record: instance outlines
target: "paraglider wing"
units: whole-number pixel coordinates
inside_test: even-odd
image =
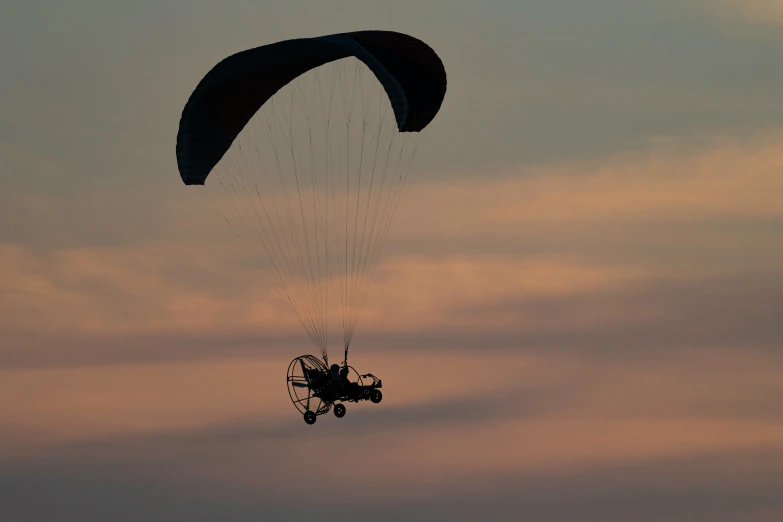
[[[417,132],[426,127],[438,112],[446,92],[446,74],[441,60],[431,48],[419,40],[407,35],[385,31],[362,31],[311,38],[284,41],[240,52],[221,61],[204,77],[192,94],[182,113],[176,147],[178,167],[185,185],[202,185],[212,169],[221,159],[237,136],[262,105],[280,89],[305,72],[329,62],[352,56],[364,62],[381,83],[391,103],[400,132]]]
[[[361,31],[279,42],[240,52],[220,61],[199,83],[182,110],[175,153],[183,184],[192,186],[221,215],[293,312],[326,362],[330,319],[338,323],[345,359],[417,148],[419,133],[436,117],[446,93],[446,72],[440,59],[430,47],[414,37],[389,31]],[[292,388],[302,388],[307,381],[299,380]]]

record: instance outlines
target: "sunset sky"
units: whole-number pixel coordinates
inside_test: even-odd
[[[780,522],[783,509],[783,0],[366,0],[206,1],[10,0],[0,17],[0,522],[126,522],[334,520],[644,522]],[[231,233],[180,180],[174,149],[181,110],[198,82],[215,63],[238,51],[286,39],[364,29],[387,29],[411,34],[433,46],[445,64],[450,84],[440,114],[422,134],[416,160],[353,342],[351,364],[383,378],[383,403],[350,405],[344,420],[329,414],[308,427],[290,402],[283,378],[290,359],[315,350],[294,316]]]

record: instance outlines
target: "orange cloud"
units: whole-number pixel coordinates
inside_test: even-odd
[[[561,297],[613,291],[662,277],[685,280],[753,265],[753,258],[712,257],[711,263],[671,266],[656,255],[589,259],[590,250],[601,247],[583,241],[607,235],[607,244],[638,240],[637,223],[659,223],[676,248],[690,249],[692,238],[680,233],[681,223],[731,219],[778,219],[782,212],[778,197],[783,191],[783,138],[772,134],[747,143],[722,142],[698,151],[680,151],[670,144],[659,145],[648,152],[611,158],[598,165],[568,164],[538,167],[511,177],[412,185],[397,216],[393,240],[416,241],[417,256],[394,250],[393,244],[381,262],[362,320],[363,329],[403,330],[450,325],[454,308],[486,305],[515,298]],[[0,245],[1,290],[7,298],[0,301],[0,329],[45,332],[73,332],[120,335],[159,332],[261,331],[272,332],[298,331],[298,321],[227,229],[220,239],[211,236],[216,228],[207,228],[210,241],[161,241],[121,246],[36,250],[13,244]],[[209,221],[195,197],[192,206],[182,204],[172,223],[162,224],[192,237]],[[460,317],[461,326],[489,328],[506,324],[524,324],[525,317],[497,315],[493,318]],[[450,255],[437,254],[439,247],[469,240],[485,241]],[[557,251],[537,254],[525,247],[543,241],[559,245]],[[764,259],[772,263],[782,255],[781,247],[769,243]],[[715,240],[727,243],[745,241],[745,236],[723,232]],[[606,310],[604,315],[647,314],[650,310]],[[581,320],[592,321],[586,309]]]
[[[1,322],[8,327],[25,327],[35,331],[75,331],[122,334],[152,332],[162,330],[199,329],[224,322],[237,326],[254,323],[259,317],[273,324],[294,324],[283,304],[273,296],[265,298],[271,291],[256,280],[253,290],[228,268],[236,251],[223,252],[220,248],[204,250],[203,243],[197,246],[173,243],[157,243],[149,245],[79,249],[63,249],[43,253],[17,246],[0,246],[0,270],[9,276],[0,285],[4,293],[11,298],[0,303]],[[234,293],[222,297],[210,295],[199,278],[201,272],[231,287]],[[190,273],[192,277],[181,279],[181,272]]]
[[[290,404],[283,377],[292,356],[270,356],[259,350],[258,357],[194,362],[20,370],[0,371],[0,395],[14,398],[3,412],[0,452],[7,456],[24,450],[33,451],[49,446],[107,437],[203,429],[224,423],[263,418],[267,426],[299,420],[299,415]],[[516,354],[499,355],[410,353],[400,358],[391,350],[383,356],[359,354],[351,360],[362,371],[382,367],[385,372],[381,376],[393,389],[383,404],[404,408],[448,400],[461,400],[476,395],[507,392],[512,382],[497,378],[499,370],[525,376],[527,386],[540,386],[552,378],[555,363],[539,357],[520,357]],[[368,403],[362,406],[349,406],[353,413],[372,406]]]
[[[761,24],[778,26],[783,24],[783,2],[780,0],[706,0],[706,5],[720,14],[726,16],[735,18],[739,17],[747,21]]]
[[[12,397],[2,415],[3,434],[0,438],[0,450],[7,455],[30,448],[116,435],[171,431],[178,429],[195,429],[219,422],[249,416],[281,417],[291,409],[281,376],[288,363],[288,359],[265,358],[260,359],[148,365],[122,365],[80,368],[1,371],[0,388],[5,397]]]
[[[720,141],[700,150],[679,151],[674,143],[663,142],[645,153],[622,154],[597,164],[570,163],[529,168],[526,172],[510,173],[499,180],[488,175],[468,181],[412,186],[400,211],[399,234],[433,236],[441,234],[477,233],[481,231],[511,233],[520,226],[568,225],[577,226],[587,223],[615,224],[635,220],[655,220],[663,222],[678,218],[698,219],[721,217],[779,217],[783,212],[777,198],[783,189],[783,178],[778,174],[783,168],[783,137],[775,134],[745,143]]]
[[[446,487],[466,476],[479,477],[510,473],[567,473],[652,460],[685,458],[764,449],[781,450],[783,426],[773,410],[755,417],[733,409],[732,401],[742,396],[755,403],[782,387],[769,358],[726,352],[698,356],[685,354],[657,358],[653,363],[641,360],[595,361],[586,356],[550,354],[523,356],[516,352],[487,354],[478,350],[472,354],[408,352],[402,358],[391,351],[381,355],[359,354],[354,362],[360,370],[384,367],[385,397],[381,404],[348,405],[348,415],[359,423],[347,429],[329,414],[311,428],[305,426],[287,399],[281,376],[289,358],[265,357],[219,361],[0,372],[0,393],[15,398],[3,412],[0,451],[5,458],[52,452],[75,442],[130,440],[203,433],[207,440],[198,446],[199,459],[187,459],[165,473],[173,478],[214,482],[224,487],[257,488],[270,478],[268,473],[258,473],[259,444],[263,442],[263,452],[286,464],[287,475],[319,480],[319,473],[305,473],[313,454],[338,455],[350,447],[352,459],[371,469],[383,469],[381,476],[370,474],[360,487],[376,496],[379,489],[391,495],[426,483]],[[237,423],[255,427],[260,433],[234,439],[230,432]],[[264,436],[264,429],[295,429],[307,430],[294,437]],[[356,471],[349,466],[336,466],[330,473],[336,480]],[[123,446],[123,451],[151,451],[147,447]],[[730,407],[725,411],[705,408],[705,404]]]
[[[0,325],[9,330],[25,329],[37,332],[67,332],[120,335],[162,332],[256,331],[279,332],[298,331],[299,325],[283,300],[264,280],[262,273],[252,266],[236,266],[234,258],[243,254],[233,250],[224,253],[199,245],[158,243],[133,247],[99,248],[41,253],[16,246],[0,246],[0,270],[9,276],[0,286],[7,298],[0,305]],[[541,260],[522,262],[498,258],[472,259],[468,256],[437,261],[422,258],[396,257],[381,265],[363,316],[363,324],[372,329],[414,329],[446,324],[450,321],[449,310],[460,303],[478,306],[517,296],[563,296],[622,286],[626,283],[644,280],[650,271],[633,267],[579,266]],[[498,317],[498,325],[522,319]]]

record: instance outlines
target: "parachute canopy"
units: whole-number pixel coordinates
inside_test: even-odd
[[[437,54],[423,42],[404,34],[382,31],[365,31],[285,41],[237,53],[219,63],[200,82],[183,109],[176,148],[179,171],[185,185],[194,185],[207,202],[216,208],[295,313],[326,361],[330,319],[336,320],[346,355],[415,154],[418,134],[436,117],[446,92],[446,72]]]
[[[431,48],[416,38],[400,33],[385,31],[360,31],[325,36],[284,41],[240,52],[221,61],[202,79],[185,106],[181,117],[176,149],[179,170],[185,185],[203,184],[210,171],[219,161],[248,122],[264,103],[279,90],[307,71],[330,62],[352,56],[362,61],[374,74],[383,87],[391,103],[400,132],[418,132],[427,126],[437,114],[446,93],[446,74],[441,60]]]

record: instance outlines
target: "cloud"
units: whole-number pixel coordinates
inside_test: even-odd
[[[366,304],[357,340],[381,346],[406,333],[444,340],[481,339],[508,347],[523,339],[527,345],[598,345],[633,341],[643,346],[665,343],[721,343],[721,334],[738,343],[744,334],[751,342],[774,346],[780,334],[770,313],[780,302],[779,282],[783,247],[777,239],[783,224],[778,194],[782,193],[783,138],[774,133],[743,142],[722,140],[693,151],[665,141],[647,151],[608,158],[601,162],[545,165],[476,181],[411,185]],[[7,341],[0,350],[4,364],[76,364],[120,362],[252,353],[252,345],[274,350],[303,338],[295,316],[231,235],[205,226],[210,220],[193,199],[159,224],[162,239],[73,248],[0,244],[0,293],[0,326]],[[46,211],[48,205],[19,201],[32,215]]]
[[[738,17],[744,20],[758,24],[777,26],[783,25],[783,3],[779,0],[707,0],[708,6],[724,16]]]
[[[54,504],[62,515],[76,517],[109,509],[101,502],[80,502],[86,492],[103,491],[117,503],[140,502],[145,510],[157,500],[158,509],[180,513],[183,505],[204,505],[208,512],[222,511],[245,517],[303,512],[334,499],[334,489],[321,487],[326,482],[342,484],[341,501],[388,517],[405,513],[418,520],[439,512],[470,521],[487,503],[543,518],[574,518],[569,509],[588,512],[597,520],[625,520],[631,512],[650,519],[687,520],[700,516],[718,520],[769,520],[780,511],[780,420],[701,416],[696,399],[718,390],[728,393],[739,385],[760,395],[775,381],[774,372],[763,370],[764,361],[735,354],[713,358],[671,358],[660,364],[589,365],[559,360],[531,362],[526,374],[536,383],[513,386],[518,393],[485,393],[485,406],[460,393],[418,405],[395,401],[393,393],[380,405],[352,406],[346,419],[322,418],[312,427],[304,427],[301,420],[280,421],[275,415],[165,430],[108,435],[62,444],[29,456],[19,452],[3,461],[4,475],[16,509],[23,513],[44,513]],[[484,361],[473,360],[478,369],[506,368],[507,359]],[[143,484],[151,483],[166,495],[153,495]],[[60,502],[32,502],[32,491],[37,496]],[[313,466],[313,462],[334,464]]]
[[[506,172],[502,179],[492,176],[478,176],[466,182],[415,185],[406,196],[400,213],[401,229],[411,234],[418,230],[426,234],[501,230],[506,233],[522,226],[563,225],[578,226],[584,224],[655,220],[666,222],[686,218],[693,220],[730,216],[734,219],[752,217],[780,217],[782,212],[775,198],[783,186],[783,182],[778,174],[783,166],[783,136],[774,133],[743,142],[731,140],[715,140],[701,148],[684,149],[671,140],[661,140],[648,150],[611,156],[599,162],[571,162],[530,167],[522,172]]]
[[[208,429],[227,423],[244,423],[253,418],[264,418],[262,431],[289,426],[293,417],[298,427],[301,420],[290,405],[282,377],[292,357],[290,353],[279,355],[257,350],[253,356],[148,364],[121,364],[85,367],[13,369],[1,372],[0,391],[15,399],[4,412],[0,449],[6,456],[23,454],[22,448],[31,449],[125,434],[166,433]],[[537,394],[537,389],[550,387],[551,378],[564,379],[553,374],[555,362],[541,357],[524,357],[509,353],[492,356],[456,352],[446,356],[425,352],[397,357],[393,351],[382,354],[358,353],[351,361],[361,372],[376,371],[394,390],[383,404],[399,409],[397,419],[403,424],[427,417],[446,403],[486,402],[489,395],[508,395]],[[496,379],[498,366],[510,373],[526,376],[525,384],[519,390],[510,379]],[[440,418],[454,416],[460,421],[462,413],[452,408],[440,412]],[[572,372],[576,370],[566,362],[556,372]],[[367,409],[350,407],[353,416]],[[426,393],[421,392],[426,382]]]
[[[90,462],[127,485],[150,480],[187,497],[210,492],[207,511],[232,499],[252,513],[296,501],[302,489],[314,503],[328,502],[333,494],[319,487],[327,480],[351,486],[343,501],[389,509],[396,498],[406,498],[406,514],[427,507],[444,514],[440,499],[466,495],[479,503],[493,499],[493,483],[528,489],[530,483],[553,481],[540,494],[568,491],[578,505],[593,505],[583,492],[611,498],[618,491],[645,496],[651,504],[675,498],[667,483],[697,460],[721,462],[717,470],[753,478],[755,485],[779,472],[776,467],[748,470],[734,456],[755,452],[778,454],[783,433],[774,397],[779,396],[781,283],[780,210],[776,200],[780,137],[767,136],[754,142],[713,144],[703,150],[683,151],[665,143],[649,152],[607,160],[598,165],[558,164],[475,183],[414,186],[379,272],[350,359],[359,371],[377,373],[384,381],[384,401],[379,405],[350,405],[346,419],[321,418],[309,432],[289,403],[281,377],[291,357],[311,351],[291,314],[229,236],[192,240],[199,227],[177,218],[165,234],[181,229],[186,238],[75,248],[0,245],[0,333],[0,396],[13,397],[1,418],[0,455],[20,492],[74,481],[74,462]],[[715,484],[713,467],[680,486],[688,491],[739,491],[734,484]],[[667,463],[630,487],[617,477],[635,477],[651,463]],[[557,503],[531,500],[542,513],[558,513]],[[758,487],[761,503],[772,512],[780,508]],[[313,471],[312,464],[333,456],[337,465]],[[118,502],[139,497],[113,489]],[[748,506],[739,492],[730,507]],[[688,518],[673,507],[666,519]],[[583,489],[595,481],[607,480],[598,489]],[[686,502],[702,513],[705,503]],[[357,474],[357,468],[383,472]]]
[[[301,432],[302,420],[289,404],[281,378],[292,355],[258,353],[253,357],[56,369],[4,370],[0,375],[0,393],[13,399],[4,412],[0,451],[10,461],[34,454],[60,453],[66,447],[102,448],[101,440],[119,437],[181,437],[196,431],[206,444],[231,442],[232,448],[278,441],[317,436],[323,445],[349,444],[357,451],[372,451],[370,441],[386,448],[381,466],[398,466],[407,459],[400,453],[417,446],[429,449],[417,466],[443,459],[479,473],[487,465],[538,469],[564,465],[577,467],[609,459],[634,459],[772,445],[780,441],[778,408],[764,399],[780,394],[779,356],[728,350],[650,352],[643,357],[629,354],[607,358],[588,351],[544,351],[528,354],[518,350],[486,351],[482,349],[433,352],[423,346],[417,350],[355,353],[351,361],[360,372],[373,371],[385,381],[382,405],[349,405],[349,415],[339,422],[329,415],[318,422],[314,431]],[[456,448],[470,440],[494,441],[463,455]]]
[[[366,485],[357,490],[371,473],[358,469],[342,483],[344,491],[338,495],[341,501],[361,513],[372,513],[376,520],[510,520],[522,517],[547,520],[617,521],[630,519],[643,522],[665,519],[677,522],[702,518],[719,522],[771,522],[780,519],[780,477],[751,467],[781,460],[779,452],[757,451],[699,458],[640,463],[632,466],[609,467],[578,474],[500,474],[482,479],[479,485],[473,476],[457,477],[459,484],[441,491],[436,484],[427,484],[432,490],[429,495],[381,499],[375,494],[394,489],[394,481],[383,481],[367,493]],[[14,501],[10,506],[14,519],[22,522],[54,518],[65,521],[113,519],[118,521],[211,520],[226,518],[237,521],[306,519],[343,520],[346,514],[340,509],[325,509],[336,495],[332,488],[305,489],[297,484],[296,478],[287,480],[274,469],[259,469],[258,474],[278,479],[274,489],[259,488],[252,492],[211,489],[187,482],[174,483],[153,479],[139,469],[141,464],[106,477],[107,461],[92,461],[93,466],[87,469],[75,458],[41,463],[34,469],[11,468],[0,483]],[[282,496],[278,490],[288,484],[291,490]],[[326,472],[316,469],[313,473],[322,478]]]

